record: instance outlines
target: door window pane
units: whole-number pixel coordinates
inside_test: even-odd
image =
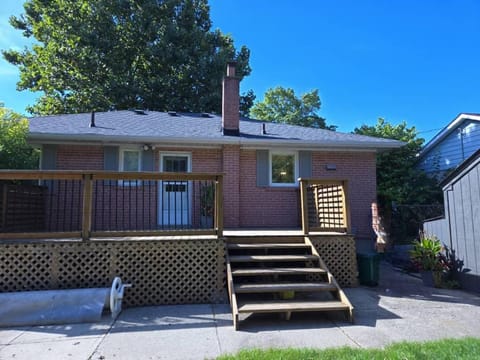
[[[187,167],[188,159],[187,157],[177,156],[166,156],[164,157],[163,158],[163,171],[166,172],[187,172]]]

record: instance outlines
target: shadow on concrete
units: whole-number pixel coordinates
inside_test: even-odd
[[[328,329],[338,327],[351,327],[360,326],[375,327],[378,320],[399,319],[410,311],[417,311],[428,302],[437,302],[431,306],[441,307],[441,303],[462,304],[480,306],[480,296],[459,290],[438,289],[425,287],[420,279],[401,272],[388,263],[381,262],[379,286],[373,287],[361,287],[344,289],[354,308],[355,324],[348,322],[342,312],[332,313],[313,312],[309,313],[293,313],[290,320],[282,319],[281,314],[255,314],[241,318],[240,331],[255,333],[270,331],[316,329]],[[137,332],[228,327],[233,326],[229,304],[204,304],[202,305],[172,305],[132,308],[125,309],[114,323],[108,314],[102,316],[101,322],[94,324],[77,324],[11,328],[7,330],[51,334],[57,334],[61,337],[82,337],[101,336],[108,333]]]
[[[422,281],[419,277],[408,274],[386,262],[382,262],[380,270],[380,279],[379,286],[374,289],[378,295],[383,296],[415,299],[429,301],[464,304],[480,306],[480,295],[457,289],[443,289],[424,286]]]

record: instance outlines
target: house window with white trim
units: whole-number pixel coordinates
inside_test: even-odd
[[[270,184],[273,186],[294,186],[297,184],[298,172],[298,157],[296,152],[270,152]]]
[[[120,161],[119,163],[120,167],[120,171],[131,172],[136,172],[140,171],[141,165],[141,151],[133,149],[122,149],[120,152]],[[141,185],[141,182],[134,180],[124,180],[119,183],[125,186],[132,186]]]

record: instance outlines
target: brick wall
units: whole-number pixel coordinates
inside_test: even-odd
[[[241,176],[240,191],[240,227],[300,227],[299,202],[299,189],[294,187],[289,188],[257,187],[256,178],[256,150],[241,150],[240,172]]]
[[[104,170],[103,150],[103,146],[90,146],[62,145],[57,147],[57,153],[56,166],[57,170]]]
[[[374,153],[352,152],[314,152],[312,156],[312,177],[322,179],[335,179],[348,180],[348,195],[351,212],[352,229],[357,237],[372,237],[370,209],[372,201],[376,199],[376,157]],[[256,150],[242,150],[240,172],[241,176],[240,191],[240,227],[300,227],[300,205],[298,188],[284,188],[256,187]],[[326,171],[326,164],[336,164],[336,171]]]
[[[288,227],[300,227],[300,205],[298,188],[257,187],[256,178],[256,150],[240,150],[239,145],[226,145],[221,149],[158,148],[155,152],[155,171],[159,170],[160,152],[189,152],[192,157],[192,171],[206,173],[224,173],[224,223],[227,228],[269,227],[273,228]],[[340,179],[349,181],[348,193],[351,210],[352,229],[357,237],[372,237],[370,205],[376,199],[375,153],[359,152],[312,152],[312,177],[322,179]],[[103,151],[101,146],[59,146],[57,156],[57,169],[103,170]],[[326,171],[326,164],[336,164],[336,171]]]
[[[222,170],[224,174],[224,185],[223,189],[224,195],[224,227],[236,228],[240,227],[242,214],[240,214],[240,198],[241,194],[240,183],[243,182],[243,175],[240,169],[240,147],[237,145],[225,145],[223,149],[222,166]]]
[[[313,167],[313,178],[348,180],[348,196],[351,209],[351,216],[352,230],[357,238],[369,238],[373,235],[371,216],[371,203],[376,200],[376,154],[364,152],[314,152],[312,157]],[[336,164],[336,170],[332,171],[326,170],[326,164]]]

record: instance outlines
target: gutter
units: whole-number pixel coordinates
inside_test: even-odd
[[[397,149],[405,145],[405,143],[394,140],[382,143],[365,141],[312,141],[290,140],[266,139],[248,139],[240,137],[204,138],[195,138],[194,140],[186,138],[170,137],[161,138],[157,137],[136,137],[117,135],[114,136],[89,134],[83,135],[72,135],[45,133],[30,133],[28,136],[28,142],[32,144],[53,143],[76,143],[81,144],[86,142],[105,143],[135,143],[144,144],[193,145],[240,145],[244,147],[258,148],[261,147],[285,147],[306,148],[345,149],[374,150],[383,151]]]

